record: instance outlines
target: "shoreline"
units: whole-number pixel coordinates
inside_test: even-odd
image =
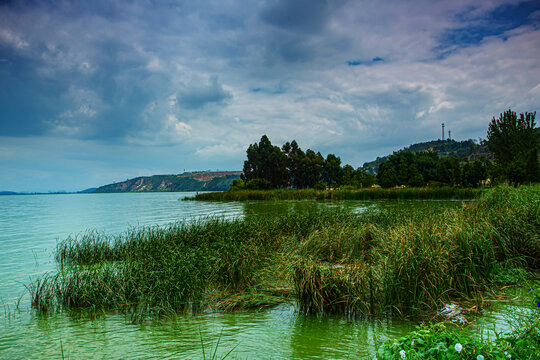
[[[435,199],[445,200],[449,199],[464,200],[476,199],[480,197],[482,193],[486,191],[485,189],[438,187],[431,188],[392,188],[388,189],[382,188],[356,189],[317,190],[313,189],[287,189],[265,190],[231,190],[220,192],[211,192],[201,193],[194,196],[184,198],[184,200],[207,201],[245,201],[258,200],[262,201],[273,200],[366,200],[389,199],[403,200],[410,199]]]

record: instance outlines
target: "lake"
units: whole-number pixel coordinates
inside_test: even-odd
[[[69,236],[91,230],[109,233],[121,233],[130,227],[163,225],[178,221],[187,222],[214,216],[230,218],[249,216],[274,216],[288,212],[304,211],[321,206],[345,207],[353,211],[362,212],[369,208],[400,206],[424,207],[441,206],[450,207],[461,206],[461,201],[354,201],[332,202],[295,201],[245,202],[213,202],[181,201],[185,197],[195,193],[127,193],[123,194],[84,194],[0,196],[0,303],[2,307],[0,317],[0,358],[18,359],[33,358],[50,359],[123,358],[211,358],[215,348],[220,359],[233,349],[228,358],[280,359],[285,358],[321,359],[336,358],[372,358],[379,341],[399,337],[414,328],[415,323],[385,319],[367,321],[336,316],[305,316],[297,313],[294,304],[286,304],[267,310],[227,313],[180,314],[170,318],[149,321],[134,325],[129,317],[119,314],[109,314],[92,317],[73,311],[44,316],[36,314],[31,308],[25,284],[45,273],[57,271],[53,256],[57,242]]]

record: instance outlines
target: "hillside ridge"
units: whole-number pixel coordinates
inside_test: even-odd
[[[413,144],[396,151],[393,153],[406,152],[413,152],[430,151],[437,152],[442,157],[449,157],[466,158],[469,160],[476,160],[482,156],[484,156],[489,159],[491,156],[486,144],[482,142],[478,145],[472,138],[467,140],[460,141],[452,140],[435,140]],[[363,163],[362,169],[373,174],[377,173],[380,164],[388,160],[388,159],[392,154],[381,157],[377,157],[374,161]]]
[[[227,190],[231,182],[240,177],[241,171],[196,171],[194,172],[187,172],[180,174],[142,176],[115,183],[102,186],[96,189],[93,193],[110,193],[133,192],[157,192],[194,191],[220,191]]]

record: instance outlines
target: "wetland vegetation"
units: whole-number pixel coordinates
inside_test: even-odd
[[[227,293],[235,297],[235,308],[245,306],[263,306],[265,302],[252,299],[270,299],[268,303],[275,303],[279,297],[285,300],[294,292],[300,311],[307,313],[337,313],[362,316],[388,314],[406,317],[431,313],[447,302],[458,299],[474,299],[490,288],[497,274],[513,268],[537,270],[540,257],[539,186],[509,187],[501,186],[487,192],[476,202],[464,204],[460,209],[425,212],[392,210],[355,214],[337,209],[327,209],[306,213],[294,213],[276,217],[257,217],[231,220],[211,219],[188,224],[178,223],[163,227],[145,227],[114,236],[92,232],[69,238],[57,245],[58,272],[43,277],[29,285],[33,305],[40,311],[46,312],[61,308],[88,308],[98,310],[117,310],[159,315],[179,311],[196,311],[226,303]]]
[[[368,200],[391,199],[399,200],[418,199],[422,200],[445,199],[474,199],[479,197],[481,193],[482,189],[443,187],[407,188],[376,188],[356,189],[348,187],[342,187],[334,190],[320,189],[285,189],[263,190],[235,190],[231,191],[199,193],[185,200],[218,201],[236,201],[259,200]]]
[[[481,308],[501,285],[518,283],[537,273],[540,250],[539,229],[540,185],[518,187],[501,186],[484,191],[478,200],[464,202],[458,207],[433,206],[419,210],[397,206],[356,213],[336,207],[327,206],[300,212],[293,211],[273,216],[249,216],[233,219],[213,218],[158,227],[133,228],[116,236],[90,231],[58,242],[56,253],[57,271],[41,277],[28,285],[33,307],[40,313],[83,309],[92,313],[124,312],[135,322],[150,318],[174,316],[180,312],[233,311],[272,306],[284,302],[295,303],[297,313],[324,316],[334,314],[356,319],[389,317],[425,320],[434,319],[442,306],[449,303],[461,304],[466,308]],[[385,344],[379,358],[401,358],[401,351],[406,349],[407,356],[432,349],[413,347],[410,342],[417,337],[439,349],[454,346],[449,339],[459,338],[466,349],[481,349],[486,354],[491,342],[481,343],[454,330],[443,331],[423,328],[407,337]],[[511,345],[505,345],[512,354],[518,354],[515,344],[534,341],[528,347],[537,344],[538,324],[532,321],[530,329],[524,326]]]

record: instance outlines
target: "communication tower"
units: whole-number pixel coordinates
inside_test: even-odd
[[[445,125],[443,121],[442,126],[442,141],[444,141],[444,129]]]

